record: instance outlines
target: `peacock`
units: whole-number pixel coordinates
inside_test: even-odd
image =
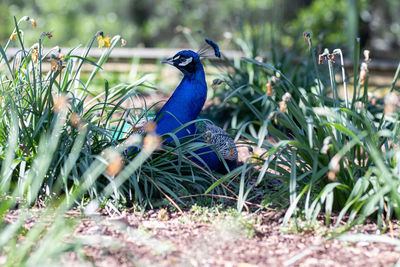
[[[183,125],[187,126],[174,133],[179,139],[186,138],[192,138],[200,135],[200,140],[210,145],[194,152],[207,164],[207,166],[212,170],[225,174],[228,170],[220,159],[217,154],[221,154],[230,170],[234,169],[237,165],[238,155],[234,142],[230,136],[221,128],[210,123],[190,123],[197,119],[203,107],[207,97],[207,87],[204,68],[200,59],[213,56],[220,57],[219,48],[215,42],[206,39],[207,45],[197,52],[190,50],[183,50],[171,57],[162,61],[162,63],[170,64],[180,70],[183,74],[183,78],[180,83],[171,96],[161,109],[156,115],[153,121],[156,123],[156,134],[161,135],[172,132]],[[140,132],[144,122],[142,119],[135,127]],[[174,140],[170,137],[163,141],[170,144]],[[200,161],[194,159],[192,160],[202,165]],[[219,153],[214,153],[216,149]]]

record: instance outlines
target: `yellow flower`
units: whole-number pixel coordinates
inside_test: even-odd
[[[61,59],[57,60],[58,59],[51,59],[51,70],[54,71],[61,71],[63,67],[62,64],[63,66],[63,61]]]
[[[30,21],[32,24],[34,29],[35,28],[37,27],[37,23],[35,19],[31,18]]]
[[[14,40],[17,35],[16,31],[15,33],[14,31],[9,38],[10,42],[11,40],[12,42],[13,38]]]
[[[56,59],[51,59],[51,69],[52,71],[56,71],[58,66],[57,61]]]
[[[111,38],[108,36],[100,35],[97,37],[97,41],[99,45],[99,48],[103,48],[101,47],[105,46],[108,48],[109,48],[111,43]]]
[[[36,47],[34,50],[33,48],[31,55],[33,63],[34,62],[36,62],[38,58],[38,50]]]

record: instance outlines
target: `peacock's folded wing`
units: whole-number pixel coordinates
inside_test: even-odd
[[[236,163],[238,159],[238,153],[234,142],[232,138],[224,130],[217,126],[212,124],[205,123],[202,127],[198,127],[199,131],[201,131],[204,137],[206,143],[212,144],[215,148],[221,155],[224,159]]]

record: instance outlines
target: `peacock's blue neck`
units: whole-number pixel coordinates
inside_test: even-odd
[[[161,135],[166,133],[171,132],[182,125],[187,123],[196,119],[200,113],[205,102],[207,94],[207,88],[204,70],[200,61],[196,66],[195,71],[191,73],[184,73],[184,77],[181,82],[167,102],[156,116],[157,125],[156,132]],[[195,134],[195,127],[193,124],[185,129],[178,132],[177,135],[179,138],[190,134]]]

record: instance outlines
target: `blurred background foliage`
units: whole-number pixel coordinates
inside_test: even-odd
[[[396,0],[275,0],[250,0],[246,1],[238,0],[170,0],[166,1],[156,0],[95,0],[0,0],[0,40],[4,43],[9,37],[14,15],[18,19],[25,15],[37,19],[38,27],[34,30],[25,31],[25,37],[28,42],[36,42],[39,34],[43,31],[52,31],[54,36],[46,45],[59,45],[65,47],[73,47],[80,44],[80,40],[85,40],[101,29],[109,35],[121,34],[128,42],[127,47],[190,47],[194,45],[185,36],[188,32],[200,41],[205,35],[221,43],[223,48],[236,48],[230,41],[232,36],[247,34],[265,32],[266,38],[264,46],[272,45],[271,35],[274,39],[273,45],[293,49],[303,41],[301,34],[305,31],[309,31],[319,38],[320,47],[340,48],[353,47],[353,37],[360,36],[362,47],[370,49],[381,57],[393,58],[400,55],[400,1]],[[32,26],[24,25],[22,30]]]

